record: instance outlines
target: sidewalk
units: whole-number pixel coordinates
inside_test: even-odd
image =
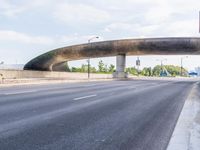
[[[200,83],[198,82],[193,88],[186,101],[184,105],[183,109],[179,118],[173,134],[169,144],[167,150],[199,150],[200,148],[200,96],[199,92],[200,88],[199,86]]]

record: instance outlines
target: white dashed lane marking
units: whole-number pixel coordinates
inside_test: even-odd
[[[74,100],[79,100],[89,98],[98,96],[96,94],[95,95],[91,95],[80,97],[72,99]]]

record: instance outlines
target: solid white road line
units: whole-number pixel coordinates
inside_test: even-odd
[[[85,96],[72,99],[75,100],[79,100],[89,98],[98,96],[96,95],[87,95],[89,96]]]

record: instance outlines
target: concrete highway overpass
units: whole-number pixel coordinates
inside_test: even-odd
[[[133,39],[118,40],[98,42],[85,44],[76,45],[64,47],[53,50],[39,56],[33,59],[25,65],[24,69],[27,70],[53,71],[62,71],[64,67],[63,67],[66,62],[74,60],[103,57],[117,56],[116,67],[116,77],[125,77],[124,69],[125,71],[126,56],[129,55],[196,55],[200,54],[200,38],[188,37],[187,38],[183,37],[172,37],[170,38],[155,38]]]

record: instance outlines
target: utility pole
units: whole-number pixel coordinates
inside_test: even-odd
[[[88,80],[90,77],[90,59],[89,57],[87,61],[88,63]],[[98,39],[100,37],[97,36],[95,37],[91,37],[93,38],[88,39],[88,44],[91,43],[92,40],[94,39]]]

